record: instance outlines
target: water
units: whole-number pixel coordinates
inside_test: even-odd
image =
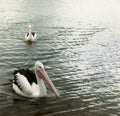
[[[7,116],[67,116],[65,115],[72,116],[115,116],[120,115],[120,46],[120,32],[119,21],[120,17],[119,12],[120,11],[119,6],[120,5],[119,1],[107,0],[108,1],[96,0],[91,0],[91,2],[87,0],[82,1],[74,0],[50,0],[8,0],[0,0],[0,60],[0,83],[5,83],[8,79],[12,78],[12,73],[16,67],[25,67],[32,68],[36,60],[40,60],[44,63],[46,70],[56,87],[59,91],[61,95],[61,98],[57,98],[53,96],[47,98],[35,99],[17,99],[12,96],[1,93],[0,96],[0,116],[6,115]],[[29,44],[24,41],[24,36],[27,29],[28,24],[32,25],[33,29],[37,34],[37,42]]]

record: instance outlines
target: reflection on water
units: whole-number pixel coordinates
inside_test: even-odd
[[[59,116],[63,115],[76,116],[82,115],[87,116],[93,116],[120,115],[120,94],[119,96],[120,88],[120,54],[120,43],[119,34],[120,36],[119,27],[116,23],[120,19],[115,11],[119,10],[118,6],[119,2],[107,1],[91,0],[91,2],[87,0],[82,1],[74,0],[67,0],[69,1],[61,0],[56,1],[54,0],[49,1],[47,0],[35,0],[37,1],[29,0],[7,1],[7,5],[5,0],[0,0],[1,4],[0,5],[0,51],[0,72],[1,76],[0,79],[0,83],[5,83],[8,79],[12,78],[13,70],[17,67],[26,67],[31,68],[36,60],[40,60],[44,63],[46,70],[50,76],[61,95],[61,98],[57,98],[53,96],[47,98],[35,99],[29,99],[17,97],[12,95],[4,94],[0,93],[0,115],[16,116],[42,116],[40,115],[49,116]],[[27,25],[30,23],[37,34],[37,41],[33,43],[26,43],[24,40],[24,36],[27,30]],[[115,23],[109,24],[114,21]]]

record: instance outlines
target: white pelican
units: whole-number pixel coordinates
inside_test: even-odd
[[[39,61],[38,60],[35,64],[34,69],[35,73],[32,71],[28,69],[18,69],[14,71],[13,76],[14,74],[14,78],[15,79],[11,80],[12,87],[15,93],[21,96],[33,98],[38,97],[47,97],[47,91],[44,81],[47,83],[50,88],[53,93],[58,97],[59,97],[59,94],[57,90],[54,85],[45,71],[43,64]]]
[[[36,33],[34,32],[32,32],[31,25],[28,26],[29,29],[25,36],[25,41],[32,41],[30,42],[35,41],[37,40],[36,37]]]

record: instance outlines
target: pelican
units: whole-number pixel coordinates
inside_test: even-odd
[[[21,96],[26,97],[32,98],[41,97],[47,97],[47,91],[44,81],[47,83],[50,88],[53,93],[58,97],[59,97],[59,94],[57,90],[52,82],[49,77],[45,70],[44,66],[40,61],[36,61],[34,68],[34,72],[29,69],[25,68],[26,69],[19,69],[15,70],[13,74],[14,76],[14,77],[11,81],[12,87],[15,93]]]
[[[25,41],[32,41],[30,42],[35,41],[37,40],[36,37],[36,33],[34,32],[32,32],[31,25],[28,26],[29,29],[25,36]]]

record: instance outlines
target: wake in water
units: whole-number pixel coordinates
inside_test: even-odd
[[[9,95],[16,98],[20,98],[21,97],[16,94],[15,93],[12,89],[10,85],[0,85],[0,93],[2,93],[8,95]]]

